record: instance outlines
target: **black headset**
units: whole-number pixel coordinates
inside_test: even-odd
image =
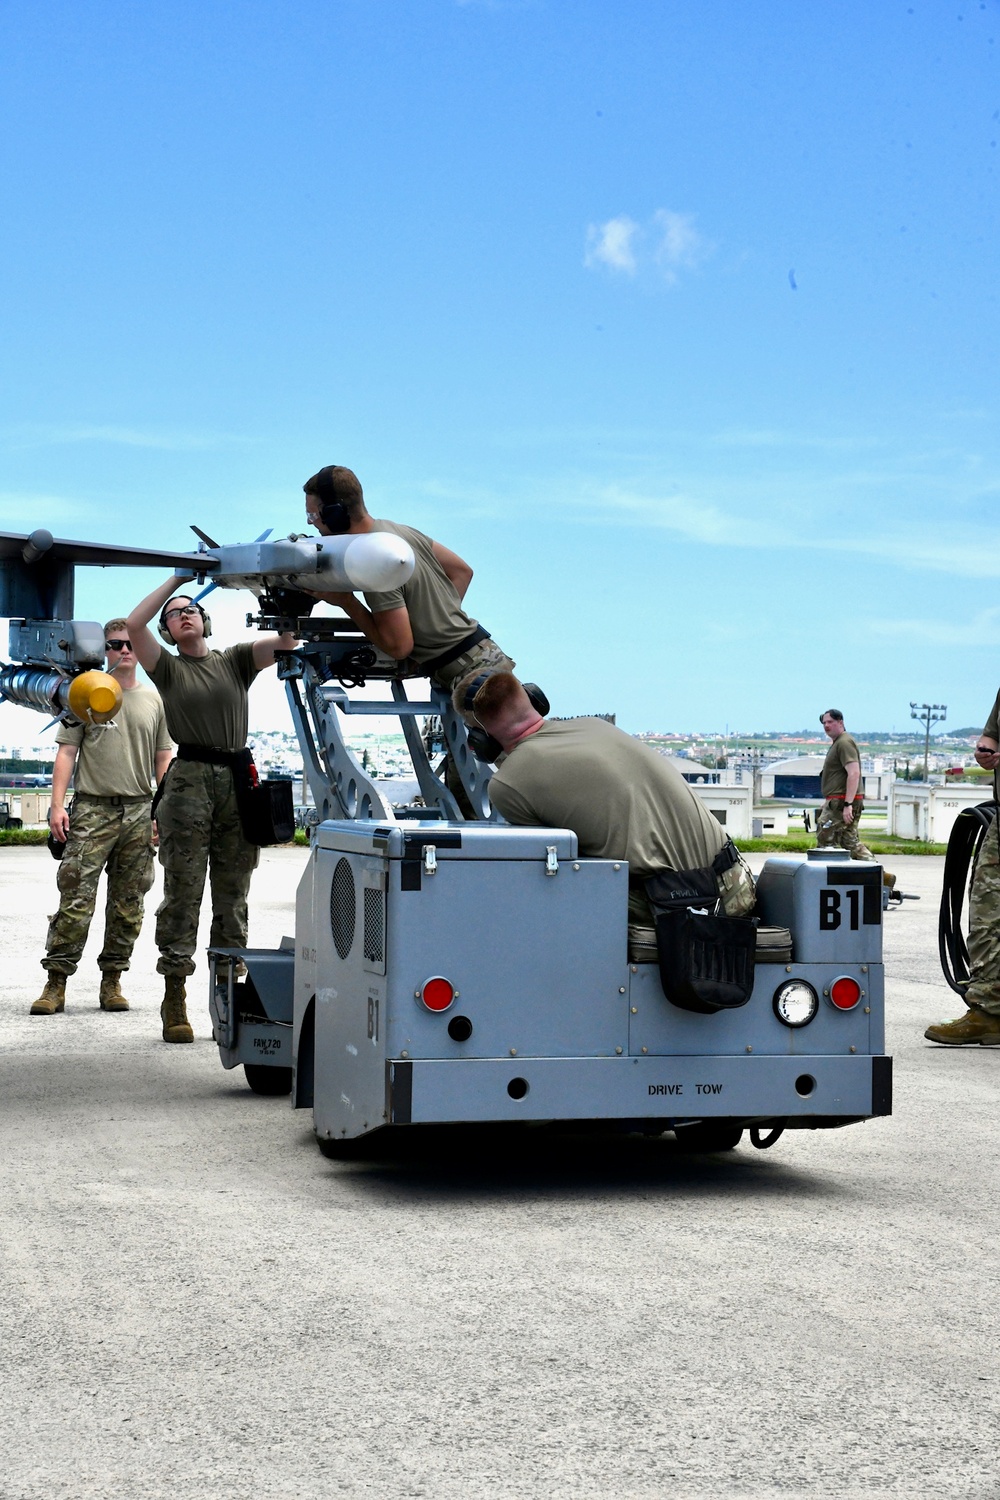
[[[478,760],[494,764],[502,753],[501,743],[480,725],[476,725],[467,729],[468,742]],[[494,672],[484,671],[470,681],[462,697],[462,713],[474,713],[474,700],[479,691]],[[544,692],[537,684],[524,682],[522,686],[532,706],[543,718],[550,713],[550,704]]]
[[[168,600],[161,611],[158,623],[158,633],[163,641],[169,645],[176,646],[177,642],[171,634],[165,618],[167,607],[172,602]],[[211,634],[211,620],[208,614],[197,600],[190,601],[198,609],[203,621],[203,636],[207,639]],[[184,597],[189,598],[189,596],[178,595],[173,597]]]
[[[324,525],[331,534],[342,534],[350,531],[351,518],[346,506],[340,500],[324,500],[317,496],[320,501],[320,516]]]

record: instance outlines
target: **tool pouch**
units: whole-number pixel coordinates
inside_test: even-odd
[[[753,990],[756,936],[755,920],[718,915],[719,902],[716,872],[709,868],[689,871],[664,871],[646,881],[645,888],[654,916],[661,985],[667,1000],[680,1008],[704,1015],[745,1005]]]
[[[249,842],[262,847],[292,841],[295,830],[292,782],[268,779],[261,781],[249,748],[234,754],[232,769],[238,809],[244,835]]]

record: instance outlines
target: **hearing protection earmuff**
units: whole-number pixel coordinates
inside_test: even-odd
[[[324,500],[317,496],[320,501],[320,515],[324,525],[331,534],[339,535],[349,531],[351,523],[350,515],[346,506],[339,500]]]
[[[168,606],[172,601],[168,601],[161,612],[158,624],[158,634],[165,643],[172,646],[176,646],[177,642],[171,634],[165,620],[166,613]],[[209,616],[200,604],[192,600],[201,615],[203,622],[203,636],[207,639],[211,634],[211,621]],[[189,597],[187,596],[175,596],[179,597]]]
[[[467,730],[468,743],[479,761],[494,763],[502,753],[502,747],[498,740],[477,723]],[[543,690],[535,683],[523,683],[522,687],[532,706],[543,718],[550,712],[550,704]],[[479,691],[493,673],[485,671],[471,680],[463,696],[462,708],[465,713],[474,713],[474,700]]]

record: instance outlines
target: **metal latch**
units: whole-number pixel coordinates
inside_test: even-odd
[[[423,863],[425,873],[429,876],[436,874],[437,868],[437,860],[436,847],[431,844],[423,846]]]
[[[554,876],[558,874],[559,866],[557,854],[557,846],[547,846],[546,850],[545,873],[548,876]]]

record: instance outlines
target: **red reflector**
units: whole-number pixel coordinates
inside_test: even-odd
[[[861,987],[853,977],[843,976],[836,979],[831,986],[830,993],[830,998],[834,1006],[842,1010],[848,1010],[854,1008],[858,1003],[861,997]]]
[[[421,998],[425,1006],[433,1012],[442,1012],[448,1009],[454,1000],[454,988],[448,980],[442,977],[433,977],[424,982],[421,992]]]

